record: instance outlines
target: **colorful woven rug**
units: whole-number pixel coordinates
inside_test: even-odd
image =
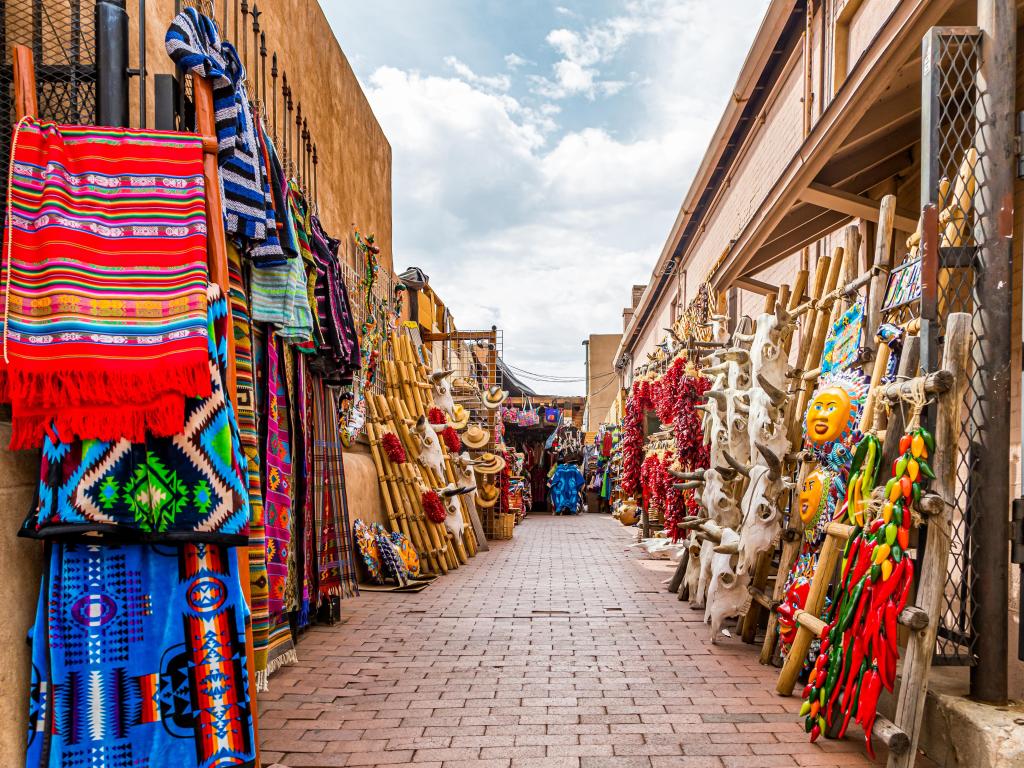
[[[206,235],[202,143],[196,135],[116,128],[64,126],[31,122],[21,124],[15,135],[10,195],[11,253],[4,252],[4,278],[10,280],[9,301],[5,309],[5,365],[0,364],[0,388],[13,407],[11,448],[39,447],[47,429],[55,423],[61,439],[144,440],[147,432],[164,437],[181,432],[186,398],[210,395],[206,333]]]
[[[324,385],[325,416],[319,422],[324,435],[325,454],[323,463],[326,486],[323,534],[326,542],[321,568],[321,593],[335,595],[345,598],[357,597],[359,593],[353,538],[348,505],[340,415],[337,405],[337,389]]]
[[[245,289],[241,256],[237,248],[229,244],[228,250],[229,292],[235,343],[237,400],[236,407],[241,447],[248,463],[247,479],[250,513],[248,546],[250,589],[250,606],[257,690],[266,690],[267,646],[270,628],[264,511],[260,467],[260,444],[257,413],[254,347]]]
[[[266,448],[265,452],[266,474],[265,505],[266,556],[268,576],[268,609],[271,617],[281,616],[289,607],[286,601],[288,566],[292,544],[292,484],[288,405],[282,366],[278,356],[278,341],[272,330],[266,333]]]
[[[255,742],[245,654],[245,604],[233,549],[210,545],[120,545],[51,544],[32,634],[32,673],[26,765],[30,768],[214,768],[255,766]]]
[[[62,442],[49,432],[43,442],[38,508],[25,521],[21,534],[32,537],[65,536],[98,533],[126,540],[242,544],[247,543],[250,511],[246,475],[246,457],[242,454],[234,412],[225,397],[227,313],[227,301],[214,284],[208,291],[208,374],[212,391],[209,397],[187,400],[184,427],[174,437],[151,437],[143,442],[93,440]]]

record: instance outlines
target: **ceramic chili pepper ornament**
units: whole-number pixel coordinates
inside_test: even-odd
[[[860,724],[866,735],[866,750],[874,758],[871,736],[881,690],[893,690],[899,654],[897,617],[906,604],[913,581],[913,563],[906,555],[915,506],[920,502],[924,481],[934,477],[927,459],[935,447],[931,434],[917,425],[900,439],[900,455],[894,462],[880,502],[867,503],[878,480],[881,443],[867,435],[854,450],[846,508],[847,519],[854,527],[840,564],[840,582],[827,615],[820,653],[803,694],[805,699],[801,712],[812,741],[838,725],[838,736],[843,737],[851,720]]]

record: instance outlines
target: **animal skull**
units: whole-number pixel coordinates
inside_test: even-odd
[[[443,459],[438,433],[444,429],[444,425],[431,425],[425,417],[421,416],[415,423],[411,432],[411,436],[419,449],[417,460],[421,465],[432,470],[438,478],[443,477],[442,463]]]
[[[779,495],[793,487],[793,483],[783,475],[782,459],[764,445],[758,442],[755,448],[764,462],[749,468],[749,482],[741,504],[743,520],[740,532],[739,561],[736,572],[740,575],[753,574],[759,554],[772,548],[781,530],[781,514],[778,501]]]
[[[777,304],[774,313],[764,313],[757,318],[750,351],[751,372],[754,377],[760,374],[775,387],[785,387],[787,360],[783,353],[782,343],[787,334],[795,328],[796,322],[781,305]]]
[[[748,392],[749,405],[748,424],[749,454],[755,460],[758,455],[755,445],[758,441],[768,447],[776,456],[783,456],[791,449],[784,421],[787,393],[772,386],[762,375],[758,373],[758,386],[751,388]]]
[[[457,541],[463,536],[465,521],[458,497],[471,493],[477,489],[475,485],[468,486],[463,485],[459,486],[451,483],[439,492],[445,506],[446,512],[445,526]]]
[[[454,410],[454,402],[451,385],[449,384],[448,379],[455,371],[448,370],[435,371],[431,373],[429,378],[433,401],[434,405],[449,416],[453,416]]]
[[[737,575],[736,570],[736,562],[738,558],[739,536],[734,530],[726,528],[722,530],[722,539],[720,545],[714,548],[710,564],[710,576],[705,613],[705,622],[711,625],[711,643],[717,643],[722,630],[722,625],[726,619],[736,617],[745,612],[750,599],[747,589],[749,582],[749,575]]]

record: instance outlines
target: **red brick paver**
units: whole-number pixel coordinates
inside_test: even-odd
[[[730,638],[713,647],[701,615],[663,590],[666,571],[625,551],[631,533],[606,516],[586,515],[578,517],[532,516],[515,530],[514,541],[500,542],[419,594],[368,593],[343,605],[346,621],[341,625],[310,630],[298,648],[301,662],[273,675],[270,692],[261,695],[261,739],[264,765],[278,763],[291,767],[410,765],[423,768],[714,768],[869,765],[859,734],[845,741],[809,745],[796,716],[800,701],[773,694],[777,671],[758,665],[757,649]]]

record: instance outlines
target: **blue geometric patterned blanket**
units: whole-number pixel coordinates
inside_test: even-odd
[[[168,545],[51,543],[32,636],[32,678],[26,767],[33,768],[247,768],[255,765],[255,748],[245,651],[245,607],[234,549],[205,544]]]
[[[26,518],[20,535],[31,537],[76,537],[88,531],[127,541],[170,542],[203,542],[229,545],[246,544],[250,511],[246,475],[247,460],[241,449],[237,422],[230,402],[225,398],[227,318],[227,302],[214,284],[208,292],[209,362],[212,390],[210,397],[187,399],[182,432],[172,437],[147,439],[144,443],[93,440],[64,442],[52,431],[44,440],[38,507]]]

